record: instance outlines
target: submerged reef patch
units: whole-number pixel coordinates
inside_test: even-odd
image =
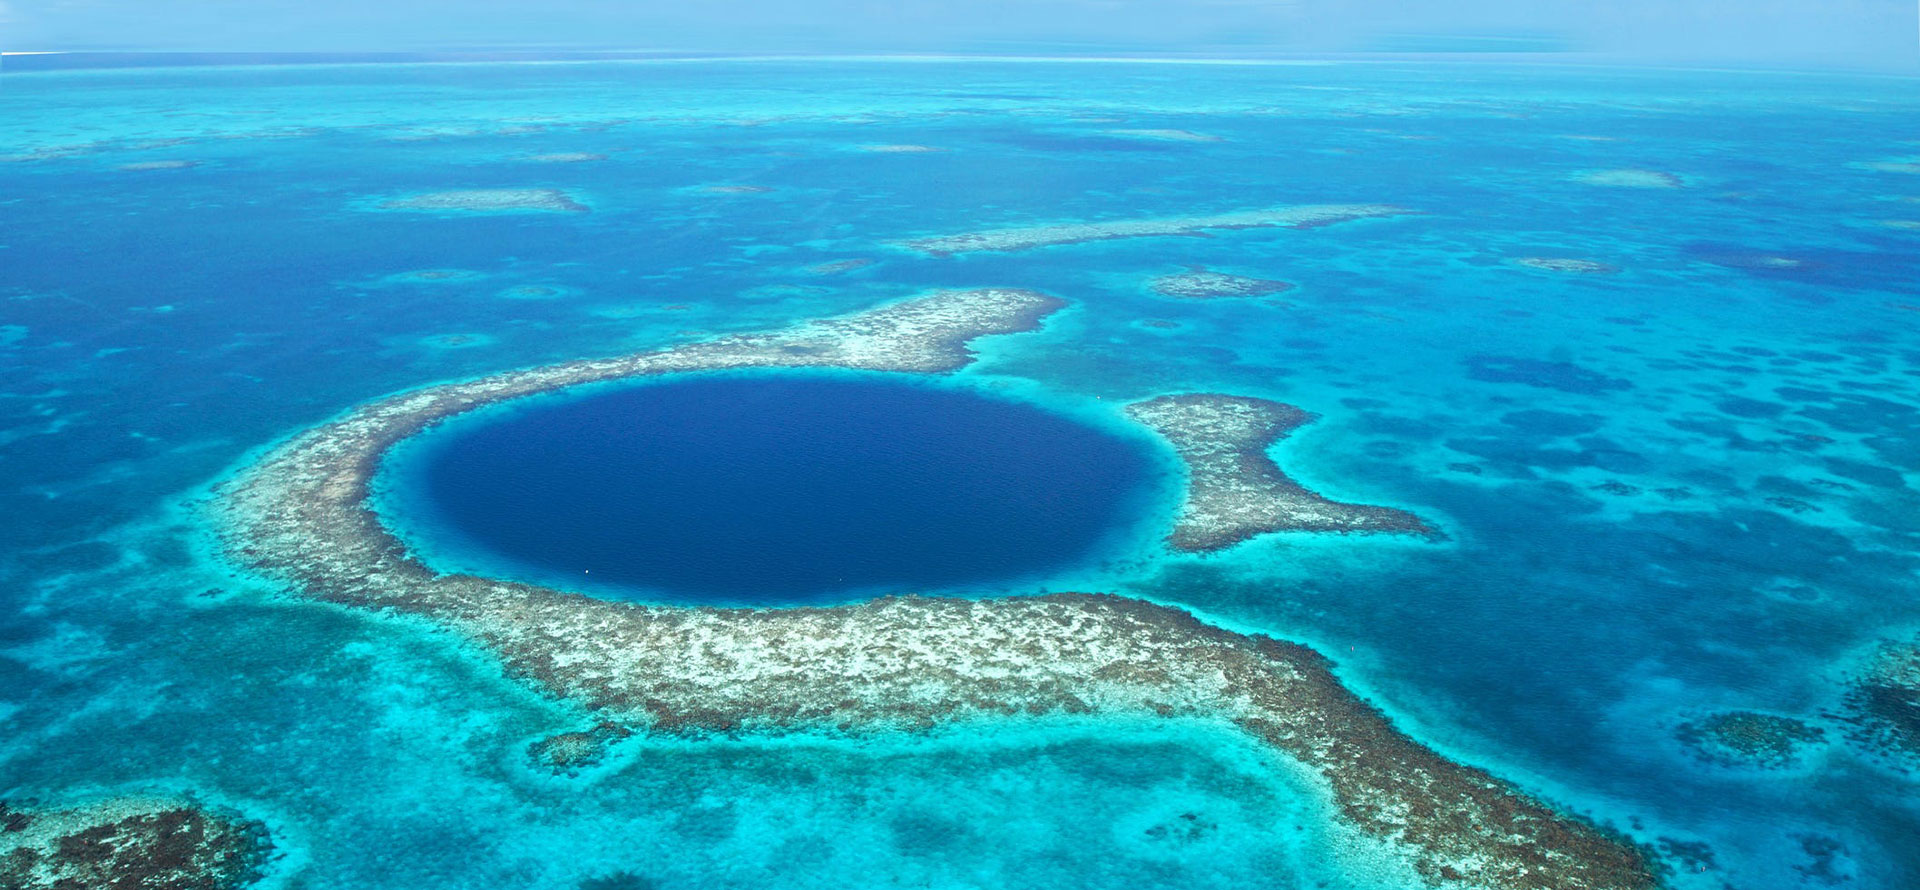
[[[1549,361],[1518,357],[1480,354],[1467,357],[1468,375],[1471,379],[1486,382],[1513,383],[1577,394],[1594,395],[1632,388],[1632,383],[1624,379],[1610,377],[1565,361]]]
[[[379,209],[400,211],[505,213],[518,212],[587,212],[590,208],[560,189],[533,188],[529,189],[476,189],[433,192],[386,200],[378,204]]]
[[[774,609],[678,608],[609,601],[533,585],[434,572],[407,553],[369,507],[369,480],[389,447],[435,423],[482,405],[587,382],[702,369],[804,366],[937,373],[966,366],[972,338],[1031,330],[1064,302],[1033,291],[996,289],[947,292],[767,333],[729,336],[644,354],[572,362],[421,389],[372,402],[282,443],[220,485],[208,506],[232,561],[288,583],[296,595],[355,608],[408,614],[438,624],[496,655],[510,675],[596,711],[599,719],[653,734],[768,733],[854,733],[907,730],[990,718],[1095,713],[1125,717],[1186,716],[1230,722],[1319,776],[1344,825],[1394,846],[1426,880],[1508,890],[1650,890],[1657,885],[1650,854],[1623,839],[1553,810],[1484,771],[1448,760],[1398,731],[1383,713],[1342,686],[1327,659],[1307,647],[1213,627],[1178,609],[1106,595],[1067,594],[987,600],[894,597],[839,607]],[[1216,447],[1231,460],[1263,458],[1257,448],[1238,440]],[[1247,425],[1269,440],[1277,421],[1253,406]],[[1171,415],[1207,414],[1174,401]]]
[[[1908,158],[1893,159],[1868,162],[1860,162],[1855,165],[1859,168],[1879,172],[1899,173],[1908,174],[1920,174],[1920,159]]]
[[[1267,450],[1292,430],[1314,420],[1314,415],[1293,406],[1258,398],[1213,394],[1186,394],[1161,397],[1127,406],[1127,415],[1155,430],[1171,444],[1188,468],[1187,497],[1179,519],[1168,540],[1172,548],[1193,553],[1219,550],[1261,534],[1278,531],[1383,532],[1435,535],[1435,531],[1414,514],[1390,508],[1339,503],[1315,494],[1288,477],[1267,455]]]
[[[807,267],[804,271],[812,275],[823,276],[841,274],[856,271],[874,264],[874,260],[867,258],[853,258],[842,260],[826,262]]]
[[[184,169],[198,166],[198,162],[190,160],[179,159],[136,162],[119,165],[117,169],[130,172]]]
[[[1825,731],[1794,718],[1749,711],[1731,711],[1713,714],[1681,724],[1675,731],[1676,736],[1698,759],[1724,766],[1748,766],[1766,769],[1781,769],[1797,765],[1808,749],[1825,741]]]
[[[1552,272],[1588,274],[1607,274],[1619,272],[1618,267],[1605,263],[1586,259],[1551,257],[1522,257],[1512,261],[1515,265]]]
[[[1856,742],[1881,753],[1903,755],[1908,758],[1920,758],[1920,641],[1885,644],[1876,652],[1863,675],[1854,680],[1846,699],[1847,717],[1854,727],[1851,735]]]
[[[1135,138],[1180,142],[1218,142],[1223,141],[1220,137],[1182,129],[1166,128],[1146,128],[1144,129],[1111,129],[1104,131],[1112,135]]]
[[[558,285],[540,284],[523,284],[506,288],[496,293],[500,298],[515,300],[539,300],[556,299],[568,296],[573,292],[569,289]]]
[[[443,268],[414,270],[394,274],[382,279],[382,283],[405,284],[449,284],[469,282],[486,278],[485,274],[477,271],[461,269]]]
[[[1249,298],[1275,295],[1293,289],[1294,285],[1290,282],[1249,277],[1211,271],[1201,267],[1194,267],[1185,272],[1162,276],[1153,279],[1150,285],[1155,292],[1164,296],[1186,299]]]
[[[211,810],[196,803],[177,799],[117,798],[65,809],[14,808],[0,801],[0,886],[13,890],[234,890],[257,881],[272,848],[264,825],[229,812]]]
[[[1413,211],[1391,205],[1373,204],[1346,205],[1301,205],[1205,216],[1025,226],[903,241],[903,247],[936,256],[983,251],[1013,251],[1110,239],[1201,234],[1207,231],[1274,227],[1287,228],[1309,228],[1353,220],[1407,214]]]
[[[632,736],[632,731],[617,723],[604,721],[590,729],[557,734],[529,744],[528,754],[536,764],[556,774],[575,775],[580,770],[598,765],[606,758],[609,747]]]
[[[1584,184],[1607,187],[1665,189],[1681,188],[1684,184],[1679,177],[1667,172],[1642,169],[1608,169],[1583,172],[1574,176],[1574,180]]]

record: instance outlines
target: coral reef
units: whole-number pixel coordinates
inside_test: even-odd
[[[866,258],[855,258],[828,262],[807,267],[805,271],[810,274],[823,276],[851,272],[871,265],[876,261]]]
[[[1618,267],[1605,263],[1587,259],[1548,257],[1522,257],[1512,261],[1515,265],[1552,272],[1589,274],[1608,274],[1618,272]]]
[[[1670,189],[1683,187],[1684,183],[1680,178],[1670,173],[1641,169],[1608,169],[1582,172],[1574,177],[1575,181],[1590,185],[1609,187]]]
[[[1863,162],[1855,165],[1864,169],[1881,172],[1915,174],[1920,172],[1920,162],[1912,159],[1894,159],[1870,162]]]
[[[476,271],[459,269],[423,269],[399,273],[389,276],[385,280],[392,283],[455,283],[472,281],[484,278],[484,274]]]
[[[1291,290],[1295,285],[1284,281],[1255,278],[1210,271],[1202,267],[1192,267],[1188,271],[1154,278],[1150,285],[1155,292],[1164,296],[1187,299],[1242,298],[1268,296]]]
[[[1882,644],[1863,674],[1855,679],[1847,696],[1847,718],[1853,727],[1852,738],[1864,746],[1884,753],[1920,757],[1920,641]]]
[[[1319,496],[1290,479],[1265,453],[1292,430],[1313,420],[1313,415],[1290,405],[1256,398],[1214,394],[1184,394],[1165,396],[1127,406],[1127,415],[1155,430],[1170,443],[1186,465],[1189,476],[1185,506],[1167,542],[1177,550],[1197,552],[1219,550],[1263,533],[1278,531],[1389,532],[1434,535],[1435,531],[1411,513],[1389,508],[1338,503]]]
[[[1146,128],[1144,129],[1112,129],[1105,131],[1113,135],[1154,140],[1184,142],[1216,142],[1223,141],[1218,137],[1182,129],[1160,128]]]
[[[1202,234],[1206,231],[1272,227],[1307,228],[1359,219],[1392,216],[1413,212],[1397,206],[1377,205],[1305,205],[1205,216],[1013,227],[907,241],[902,246],[937,257],[979,251],[1013,251],[1102,240],[1142,237]]]
[[[1786,768],[1797,764],[1807,749],[1825,740],[1824,730],[1793,718],[1748,711],[1733,711],[1714,714],[1681,724],[1676,730],[1676,736],[1694,755],[1707,762],[1731,766],[1752,766],[1771,769]]]
[[[145,798],[117,798],[65,809],[17,809],[0,802],[0,886],[14,890],[232,890],[256,881],[272,848],[263,825],[231,813],[213,811],[189,801]]]
[[[538,764],[557,774],[574,775],[578,770],[596,765],[604,760],[609,746],[632,736],[632,732],[618,723],[603,721],[589,730],[561,733],[532,743],[528,749],[529,756]]]
[[[506,299],[527,300],[538,300],[558,298],[567,295],[566,289],[552,285],[524,284],[506,288],[498,292],[498,296]]]
[[[433,192],[386,200],[378,205],[380,209],[391,210],[438,212],[585,212],[590,209],[563,190],[533,188],[529,189],[476,189]]]
[[[494,402],[590,381],[713,368],[812,366],[936,373],[967,365],[972,338],[1032,329],[1062,301],[1026,290],[950,291],[770,333],[731,336],[638,355],[578,361],[422,389],[376,401],[283,442],[220,486],[209,506],[232,560],[289,583],[297,595],[356,608],[410,614],[447,628],[498,657],[508,674],[596,711],[601,720],[658,734],[898,731],[1007,716],[1098,713],[1126,717],[1184,716],[1230,722],[1321,776],[1343,821],[1372,838],[1396,843],[1425,878],[1506,890],[1637,890],[1656,886],[1649,854],[1622,839],[1557,813],[1481,770],[1448,761],[1395,729],[1384,714],[1340,685],[1326,659],[1306,647],[1214,628],[1177,609],[1105,595],[1066,594],[985,601],[896,597],[831,608],[741,609],[661,607],[610,601],[526,584],[436,573],[410,556],[368,505],[371,474],[392,444],[452,415]],[[1239,456],[1254,437],[1269,441],[1283,428],[1250,400],[1239,400],[1252,431],[1218,449]],[[1204,417],[1219,397],[1191,397],[1198,410],[1173,400],[1169,415]],[[589,748],[573,738],[541,750],[567,757]],[[1344,508],[1324,514],[1366,524]]]

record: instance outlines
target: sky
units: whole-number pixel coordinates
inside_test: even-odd
[[[805,53],[935,52],[1032,54],[1121,52],[1268,55],[1316,52],[1579,52],[1650,61],[1920,70],[1920,0],[0,0],[0,51],[49,50],[327,52],[593,49]]]

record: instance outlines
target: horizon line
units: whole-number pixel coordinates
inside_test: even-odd
[[[91,56],[131,60],[147,57],[260,57],[262,66],[281,64],[287,66],[481,64],[672,63],[763,62],[907,62],[1100,63],[1274,66],[1427,62],[1548,64],[1652,70],[1715,71],[1733,73],[1830,74],[1893,77],[1920,77],[1920,68],[1855,67],[1811,64],[1798,67],[1768,60],[1646,58],[1585,50],[1498,51],[1402,51],[1356,50],[1282,51],[1256,55],[1156,50],[1106,50],[1098,54],[937,51],[905,52],[755,52],[700,49],[437,49],[415,50],[291,50],[82,49],[72,50],[0,51],[0,57]],[[16,74],[143,67],[138,65],[32,68]],[[228,67],[211,64],[170,67]]]

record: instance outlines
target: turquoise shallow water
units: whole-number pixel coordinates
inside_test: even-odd
[[[334,67],[7,74],[0,89],[0,557],[0,796],[185,786],[269,817],[286,853],[277,881],[305,887],[573,886],[627,872],[630,886],[908,884],[1393,886],[1395,877],[1326,858],[1316,794],[1232,736],[1203,729],[1051,724],[833,744],[632,745],[608,768],[567,780],[532,770],[524,746],[589,718],[504,680],[490,663],[405,624],[281,602],[206,555],[187,501],[252,449],[392,390],[521,366],[664,345],[862,308],[932,287],[995,285],[1044,289],[1074,304],[1039,332],[987,341],[957,385],[1002,387],[1069,412],[1171,392],[1208,389],[1283,400],[1321,415],[1274,452],[1291,474],[1332,498],[1412,509],[1446,530],[1447,542],[1272,535],[1211,558],[1173,557],[1153,547],[1052,573],[1036,587],[1111,590],[1189,606],[1225,624],[1313,642],[1418,738],[1647,841],[1707,845],[1712,870],[1676,876],[1678,886],[1901,888],[1920,882],[1911,763],[1859,751],[1831,719],[1858,656],[1915,628],[1920,271],[1919,104],[1906,80],[1550,68],[766,62],[758,63]],[[889,245],[901,239],[1031,223],[1210,214],[1306,202],[1394,202],[1419,214],[1302,231],[1247,230],[930,259]],[[1797,767],[1777,771],[1706,763],[1677,739],[1681,723],[1734,708],[1797,716],[1827,733]],[[428,190],[565,188],[591,213],[466,215],[374,211],[381,200]],[[1147,281],[1191,265],[1298,284],[1274,299],[1186,302],[1155,296]],[[1582,276],[1515,265],[1524,256],[1593,259],[1619,271]],[[1608,185],[1588,173],[1624,169],[1669,173],[1673,188]],[[849,258],[877,262],[830,275],[810,267]],[[904,143],[938,152],[863,152]]]

